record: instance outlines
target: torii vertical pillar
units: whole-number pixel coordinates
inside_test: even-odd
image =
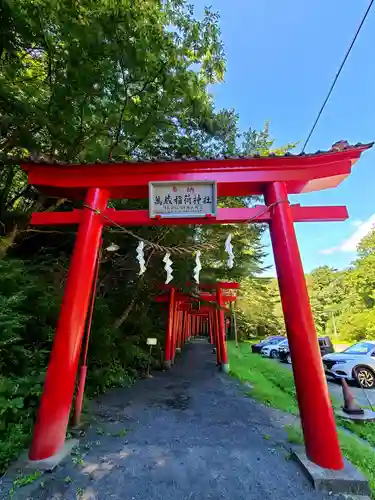
[[[222,293],[222,289],[218,286],[217,293],[217,304],[219,308],[217,311],[218,319],[218,324],[217,339],[218,345],[220,349],[220,366],[221,370],[227,373],[229,372],[229,364],[227,352],[226,341],[226,334],[225,319],[223,307],[224,307],[224,303]]]
[[[84,203],[93,209],[84,208],[78,230],[56,332],[36,422],[29,456],[30,460],[40,460],[51,457],[59,452],[64,444],[76,378],[81,346],[92,288],[99,249],[101,242],[103,223],[100,213],[106,208],[110,193],[105,189],[91,188],[87,193]]]
[[[325,468],[339,470],[343,468],[343,462],[337,435],[334,417],[323,367],[301,260],[285,183],[281,182],[275,182],[267,186],[265,197],[267,205],[273,205],[270,226],[270,231],[286,328],[291,354],[296,390],[307,455],[309,459],[318,465]]]
[[[214,335],[213,330],[214,326],[213,325],[212,312],[210,311],[208,312],[207,323],[208,335],[209,339],[209,343],[213,345],[214,343]]]
[[[182,324],[181,326],[183,338],[183,342],[185,343],[188,341],[188,337],[187,320],[187,315],[188,315],[187,311],[183,311],[182,314]]]
[[[174,333],[175,341],[175,353],[181,353],[182,345],[183,347],[182,340],[180,333],[180,322],[181,324],[180,318],[181,314],[176,303],[175,314],[175,329]]]
[[[165,337],[164,360],[164,368],[168,370],[170,369],[173,362],[174,354],[174,348],[173,344],[174,340],[173,338],[174,334],[173,330],[174,324],[175,299],[175,291],[174,287],[171,287],[169,294],[168,315],[168,319],[166,333]]]
[[[217,309],[215,308],[213,315],[214,319],[215,344],[216,348],[216,359],[217,363],[216,363],[218,367],[221,367],[221,355],[220,351],[221,345],[219,341],[219,313]]]

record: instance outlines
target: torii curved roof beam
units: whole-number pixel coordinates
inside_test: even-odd
[[[272,155],[263,157],[258,156],[214,159],[165,160],[113,163],[100,162],[89,164],[66,164],[59,162],[50,162],[40,159],[35,162],[25,162],[20,165],[28,174],[28,182],[47,195],[65,197],[73,199],[82,198],[89,187],[105,188],[109,190],[112,198],[148,198],[148,182],[158,182],[213,180],[217,182],[217,196],[243,196],[263,194],[265,184],[277,181],[285,182],[289,194],[308,192],[336,187],[350,174],[352,166],[359,158],[363,151],[370,148],[372,144],[359,144],[352,146],[345,144],[338,148],[333,147],[330,151],[296,155],[288,154],[281,156]]]

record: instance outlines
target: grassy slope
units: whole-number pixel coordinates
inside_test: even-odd
[[[252,386],[251,397],[269,406],[297,415],[298,409],[295,394],[295,390],[292,372],[283,365],[251,353],[251,348],[249,344],[241,344],[237,349],[233,342],[228,342],[228,350],[230,361],[231,373],[243,382],[249,382]],[[368,479],[372,490],[373,495],[375,499],[375,451],[370,445],[375,446],[375,423],[367,423],[359,425],[353,424],[342,419],[338,419],[338,424],[350,430],[351,432],[369,443],[365,443],[359,440],[355,435],[351,435],[339,428],[338,432],[341,448],[345,457],[358,467]],[[297,426],[288,426],[287,431],[290,442],[302,444],[303,440],[301,429]]]

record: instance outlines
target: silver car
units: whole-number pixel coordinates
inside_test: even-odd
[[[274,359],[278,357],[279,349],[284,347],[288,347],[288,340],[286,339],[278,339],[273,342],[268,343],[262,347],[261,351],[261,355],[265,357],[269,357]]]
[[[333,353],[323,356],[323,363],[326,375],[336,378],[344,378],[350,381],[356,381],[362,388],[369,389],[375,387],[375,341],[363,341],[351,346],[342,352],[338,353]]]

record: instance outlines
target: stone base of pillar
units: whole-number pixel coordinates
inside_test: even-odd
[[[221,363],[220,369],[225,373],[229,373],[229,363]]]
[[[170,360],[166,361],[164,361],[163,366],[164,366],[164,370],[170,370],[172,366],[172,361]]]
[[[25,463],[23,463],[23,469],[27,468],[36,469],[40,471],[51,471],[63,461],[67,456],[71,454],[73,448],[79,444],[79,439],[71,439],[66,441],[65,442],[63,448],[59,452],[52,456],[45,459],[37,460],[31,460],[24,457]],[[21,469],[21,462],[19,462],[20,467]]]
[[[181,352],[181,348],[176,348],[176,354],[180,354]]]
[[[296,447],[291,450],[293,455],[302,468],[305,474],[312,482],[316,490],[321,491],[327,491],[336,494],[342,493],[349,497],[364,498],[369,498],[370,490],[367,480],[360,471],[355,468],[348,460],[344,459],[344,468],[340,470],[334,470],[320,467],[308,459],[304,450],[300,447]]]

